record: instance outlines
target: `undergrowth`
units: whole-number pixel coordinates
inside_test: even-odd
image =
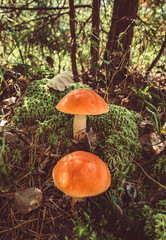
[[[131,158],[136,159],[139,157],[140,145],[138,139],[138,129],[137,124],[141,117],[133,111],[130,111],[123,107],[113,105],[109,105],[110,111],[106,114],[95,116],[87,116],[88,127],[93,127],[93,130],[99,137],[96,148],[93,153],[98,156],[107,163],[113,176],[112,184],[121,185],[123,181],[126,177],[130,176],[134,169],[134,165]],[[72,138],[73,115],[62,113],[54,108],[60,99],[73,89],[82,87],[89,88],[87,85],[73,84],[72,87],[63,92],[58,91],[48,88],[47,83],[47,79],[43,79],[34,81],[29,85],[26,92],[21,106],[16,108],[13,122],[18,126],[22,126],[28,124],[37,124],[37,137],[39,142],[50,142],[50,138],[54,135],[61,141],[65,142],[67,138]]]
[[[76,212],[73,220],[74,226],[73,230],[74,230],[75,239],[85,239],[89,240],[93,239],[98,240],[103,239],[107,240],[114,239],[118,240],[129,239],[134,239],[139,240],[144,239],[153,240],[164,240],[166,236],[166,201],[160,201],[152,206],[144,204],[140,206],[135,202],[131,202],[127,205],[124,205],[120,198],[118,199],[111,195],[109,190],[105,196],[104,194],[93,200],[89,200],[87,204],[82,205]]]
[[[146,196],[142,197],[143,190],[139,189],[138,197],[136,202],[132,199],[128,202],[124,201],[124,182],[126,178],[130,179],[135,170],[135,165],[134,161],[139,161],[141,148],[139,142],[138,124],[140,120],[140,116],[136,112],[127,110],[126,108],[114,105],[109,105],[109,112],[103,115],[87,117],[87,127],[88,131],[92,127],[93,131],[97,136],[96,148],[90,148],[92,152],[105,161],[110,170],[112,181],[111,186],[106,193],[88,199],[76,208],[68,218],[69,224],[73,233],[73,239],[104,240],[142,239],[165,240],[166,208],[165,201],[160,201],[152,205],[151,203],[146,204]],[[31,163],[23,163],[24,171],[19,177],[18,186],[22,185],[21,180],[27,187],[27,179],[29,185],[41,188],[46,195],[48,190],[51,192],[54,188],[51,179],[51,170],[55,162],[54,158],[60,159],[61,156],[55,155],[55,151],[58,147],[59,142],[63,144],[63,148],[59,153],[65,155],[73,144],[72,139],[72,135],[73,115],[62,113],[56,110],[55,106],[63,96],[74,88],[89,87],[84,85],[75,84],[70,88],[63,92],[56,91],[47,87],[47,79],[43,79],[34,81],[29,85],[19,107],[15,108],[15,115],[12,122],[18,127],[22,127],[28,125],[36,125],[37,127],[35,138],[35,143],[30,150],[33,154],[30,159]],[[58,232],[62,231],[62,228],[65,221],[63,209],[66,199],[61,200],[62,194],[56,190],[53,198],[57,197],[57,202],[45,202],[42,208],[32,213],[35,219],[40,215],[44,227],[44,221],[51,224],[51,230],[49,234],[44,228],[39,231],[45,230],[46,236],[54,235],[54,221],[58,224],[56,218],[57,210],[60,209],[58,219],[61,218],[61,224],[57,226]],[[53,162],[45,171],[44,177],[35,169],[39,164],[40,155],[35,156],[36,147],[35,144],[48,144],[49,148],[49,153],[47,153]],[[13,155],[7,150],[3,155],[7,160],[5,166],[10,176],[16,164],[18,165],[16,171],[11,179],[17,178],[17,174],[22,167],[19,152],[16,151]],[[152,172],[161,174],[165,168],[165,158],[158,158]],[[33,227],[33,236],[37,236],[36,225],[34,222]],[[28,220],[25,218],[25,223],[30,227]],[[70,239],[65,232],[65,240]],[[54,151],[53,157],[51,156],[52,150]],[[13,225],[10,222],[10,230]],[[65,206],[68,211],[68,205]],[[142,203],[140,207],[138,203]],[[57,235],[55,239],[59,239]],[[56,207],[56,212],[53,208]],[[58,206],[60,201],[60,208]]]

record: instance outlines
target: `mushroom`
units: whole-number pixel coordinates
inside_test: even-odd
[[[74,139],[79,141],[83,141],[85,137],[86,127],[86,115],[97,115],[107,113],[109,110],[107,103],[96,93],[93,91],[88,89],[80,88],[81,89],[77,89],[73,90],[64,96],[56,106],[57,109],[62,112],[70,114],[74,114],[73,131],[73,135]]]
[[[75,151],[65,156],[57,163],[53,169],[52,174],[54,183],[56,187],[67,195],[72,197],[72,202],[74,206],[74,203],[82,198],[99,195],[108,189],[111,183],[111,177],[110,172],[107,166],[100,158],[93,154],[88,152],[82,151]]]

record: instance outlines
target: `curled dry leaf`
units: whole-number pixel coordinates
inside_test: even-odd
[[[140,137],[140,142],[143,147],[147,147],[145,148],[151,152],[151,153],[155,152],[156,155],[160,154],[162,152],[166,149],[166,141],[165,137],[164,137],[157,132],[152,132],[154,133],[146,134]]]
[[[43,194],[42,193],[40,189],[32,187],[33,188],[28,188],[15,192],[14,197],[14,210],[17,212],[27,213],[36,209],[41,205],[42,201]]]
[[[48,156],[40,165],[38,168],[38,171],[40,175],[45,175],[46,173],[44,170],[44,169],[49,161],[50,161],[50,159]]]
[[[63,91],[66,89],[64,88],[68,88],[70,87],[72,83],[74,83],[73,79],[73,75],[71,71],[68,70],[63,72],[62,73],[57,75],[48,81],[48,85],[51,89],[52,88],[56,90]]]
[[[3,100],[3,104],[11,105],[16,103],[17,98],[13,96],[9,98]]]
[[[157,155],[164,151],[166,147],[166,139],[164,138],[162,138],[162,137],[159,133],[155,132],[151,134],[151,140],[152,146],[154,150]]]

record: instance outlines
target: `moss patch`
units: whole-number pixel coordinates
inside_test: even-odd
[[[66,95],[67,93],[76,88],[82,88],[80,87],[88,88],[88,86],[84,85],[85,86],[78,84],[73,84],[72,87],[63,92],[57,91],[51,89],[47,86],[48,80],[49,79],[40,79],[42,80],[37,80],[32,82],[28,87],[25,94],[23,100],[22,98],[21,106],[15,108],[15,115],[13,119],[13,121],[16,125],[21,127],[22,126],[28,124],[28,125],[33,124],[40,122],[48,121],[49,120],[56,115],[56,116],[60,116],[61,115],[58,110],[57,111],[55,107],[56,105],[62,97]]]
[[[138,159],[140,150],[140,145],[138,137],[139,135],[138,128],[137,124],[140,119],[140,117],[136,112],[127,110],[126,108],[114,105],[109,105],[110,111],[106,114],[98,116],[91,116],[89,119],[89,125],[92,126],[94,131],[100,134],[99,141],[96,148],[94,152],[97,155],[107,163],[114,177],[111,182],[117,186],[119,180],[125,179],[126,177],[130,177],[134,169],[134,165],[132,159]]]
[[[88,128],[92,127],[94,132],[99,135],[97,146],[94,151],[94,153],[107,163],[110,168],[113,178],[112,183],[117,186],[117,182],[122,183],[123,179],[131,175],[134,169],[134,165],[131,159],[138,159],[140,147],[138,137],[138,130],[137,123],[140,117],[135,112],[127,110],[126,108],[114,105],[109,105],[109,113],[97,116],[88,116]],[[72,90],[78,88],[89,88],[87,85],[73,84],[72,87],[63,92],[62,92],[47,88],[48,79],[43,79],[34,81],[29,85],[26,92],[21,106],[15,109],[15,115],[12,121],[18,126],[22,126],[28,124],[38,124],[37,133],[38,131],[39,141],[46,142],[51,142],[52,136],[60,138],[63,142],[72,138],[72,133],[73,115],[61,113],[55,107],[62,97]]]

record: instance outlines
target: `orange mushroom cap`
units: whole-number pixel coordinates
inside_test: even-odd
[[[73,90],[64,96],[56,106],[56,107],[59,111],[64,112],[70,114],[91,115],[95,115],[107,113],[109,110],[107,103],[96,93],[93,91],[88,89],[80,88],[81,89],[77,89]]]
[[[55,166],[52,172],[53,180],[56,187],[67,195],[77,198],[95,196],[107,190],[111,183],[111,177],[110,172],[107,166],[100,158],[93,154],[88,152],[81,151],[77,151],[67,155],[60,160]]]

